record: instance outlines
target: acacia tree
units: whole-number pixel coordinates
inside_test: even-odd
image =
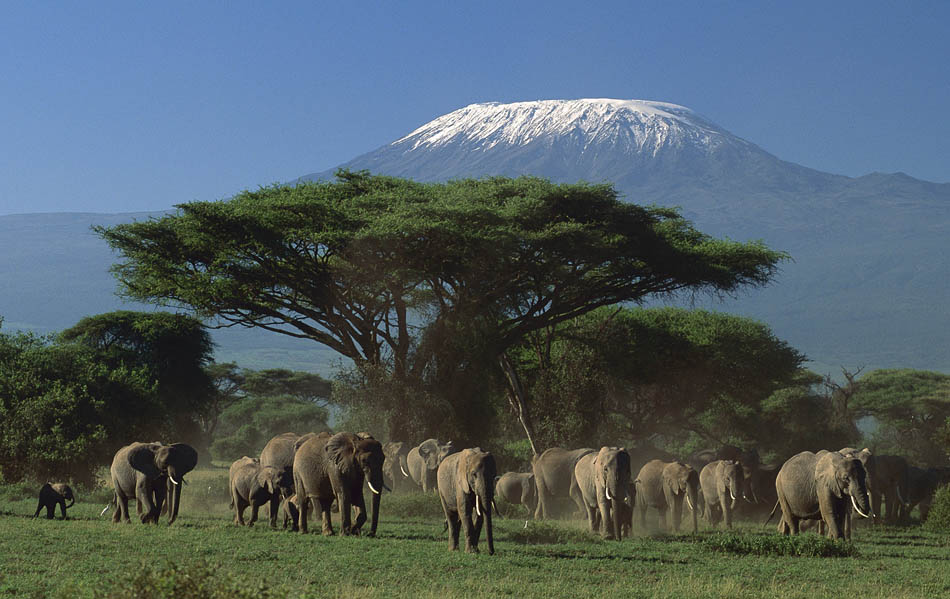
[[[124,294],[138,300],[192,308],[201,317],[216,317],[222,325],[257,327],[326,344],[367,370],[382,368],[406,387],[419,386],[460,327],[479,332],[478,351],[505,367],[512,403],[531,438],[530,406],[506,351],[531,332],[574,318],[598,307],[683,290],[731,293],[744,286],[766,284],[785,255],[758,243],[711,239],[695,229],[674,210],[623,203],[611,185],[558,185],[538,178],[494,178],[425,184],[394,178],[340,171],[335,182],[281,185],[245,192],[228,201],[181,204],[176,215],[96,230],[124,257],[113,269]],[[379,398],[380,408],[390,414],[390,434],[404,429],[410,416],[410,392]]]
[[[766,325],[751,319],[715,312],[677,308],[602,308],[558,327],[552,340],[537,335],[521,346],[518,357],[535,405],[540,438],[546,443],[564,445],[608,443],[620,439],[641,443],[656,435],[682,438],[685,430],[717,444],[752,442],[761,414],[761,402],[776,390],[794,383],[805,356],[772,334]]]

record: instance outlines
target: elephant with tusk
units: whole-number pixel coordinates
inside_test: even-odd
[[[704,509],[707,521],[714,527],[723,519],[726,527],[731,529],[733,511],[736,507],[739,495],[747,500],[745,488],[745,477],[742,466],[737,460],[717,460],[705,465],[700,473],[700,484],[705,503]]]
[[[625,502],[631,477],[630,456],[624,448],[610,447],[604,446],[596,453],[586,454],[580,458],[575,466],[575,477],[585,505],[591,532],[597,532],[599,528],[603,538],[621,540],[623,532],[622,522],[626,513]]]
[[[778,496],[778,504],[782,510],[782,521],[779,526],[783,534],[799,534],[800,522],[805,519],[822,520],[826,526],[828,537],[836,539],[846,538],[851,531],[845,527],[846,517],[852,508],[863,518],[871,517],[872,509],[867,487],[867,475],[863,465],[859,459],[845,456],[838,452],[822,451],[816,454],[805,450],[785,462],[776,479],[776,489]]]
[[[660,460],[652,460],[642,467],[636,478],[636,487],[637,504],[640,514],[641,527],[646,529],[646,513],[648,508],[655,508],[659,514],[659,523],[662,530],[667,528],[666,516],[669,511],[671,520],[670,531],[679,532],[684,502],[692,514],[693,532],[698,530],[698,512],[702,507],[700,503],[699,476],[691,466],[677,461],[667,463]]]
[[[346,432],[342,432],[332,436],[318,435],[310,438],[298,448],[295,455],[293,469],[298,506],[299,529],[301,533],[308,533],[308,500],[322,513],[323,535],[333,535],[330,511],[333,500],[337,501],[341,518],[341,535],[358,535],[367,519],[363,490],[364,481],[372,493],[371,531],[368,536],[374,536],[377,529],[381,493],[384,488],[383,477],[383,465],[385,458],[380,442],[368,436]],[[355,508],[357,512],[355,523],[351,519],[351,508]]]
[[[450,532],[449,549],[453,551],[458,549],[460,527],[464,535],[466,552],[478,553],[478,543],[483,523],[485,524],[489,555],[494,555],[492,512],[494,501],[494,485],[497,471],[495,461],[491,453],[485,452],[478,448],[470,448],[448,456],[438,467],[437,478],[437,485],[446,521]],[[473,523],[473,510],[475,518]]]
[[[110,469],[114,490],[114,502],[117,508],[113,514],[113,522],[129,521],[128,503],[131,498],[136,499],[143,523],[157,523],[167,496],[168,524],[173,524],[179,513],[181,490],[185,475],[197,466],[198,456],[197,451],[189,445],[181,443],[167,445],[160,443],[140,443],[136,442],[121,448],[116,452]]]

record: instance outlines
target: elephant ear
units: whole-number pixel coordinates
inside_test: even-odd
[[[327,456],[337,467],[342,472],[349,472],[354,466],[354,459],[355,450],[354,437],[347,433],[338,433],[329,439],[325,446],[325,451]]]
[[[839,470],[843,470],[843,463],[844,458],[838,454],[839,459],[835,459],[835,456],[822,456],[822,458],[816,466],[815,479],[819,490],[823,488],[829,490],[836,498],[840,499],[844,497],[844,491],[842,482],[839,477]]]
[[[473,453],[469,450],[464,450],[461,454],[457,461],[457,467],[456,474],[457,482],[463,494],[468,494],[472,493],[472,488],[470,483],[468,473],[474,468],[473,459]]]
[[[155,463],[156,453],[162,446],[159,444],[138,444],[128,452],[128,461],[132,468],[142,473],[149,479],[154,479],[159,477],[162,473]]]

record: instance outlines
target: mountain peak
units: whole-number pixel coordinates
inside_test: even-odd
[[[620,142],[630,151],[655,155],[661,148],[668,145],[681,146],[685,144],[715,146],[729,140],[739,140],[720,128],[710,123],[688,108],[676,104],[644,100],[601,99],[547,100],[507,103],[492,102],[472,104],[437,118],[391,144],[408,150],[432,149],[449,145],[461,144],[485,150],[498,146],[523,146],[539,141],[552,140],[569,136],[584,147],[592,143]]]

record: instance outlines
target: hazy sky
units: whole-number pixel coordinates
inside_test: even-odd
[[[396,139],[440,115],[474,102],[599,97],[646,99],[679,103],[787,161],[846,175],[902,171],[922,179],[950,183],[950,2],[788,2],[484,2],[350,2],[180,2],[5,3],[0,19],[0,214],[57,211],[119,212],[163,209],[184,201],[221,199],[239,191],[327,169]]]

